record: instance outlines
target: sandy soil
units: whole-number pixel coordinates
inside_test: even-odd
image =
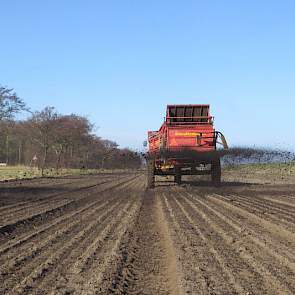
[[[0,294],[188,294],[295,294],[295,182],[287,181],[262,182],[264,178],[249,181],[242,176],[226,173],[223,185],[215,189],[209,182],[187,182],[179,187],[168,181],[159,183],[154,190],[145,190],[145,176],[140,174],[122,174],[31,180],[2,184],[0,190]]]

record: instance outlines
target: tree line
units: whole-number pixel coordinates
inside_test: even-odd
[[[0,85],[0,162],[9,165],[23,165],[37,167],[43,171],[47,168],[56,168],[54,169],[69,168],[102,169],[131,168],[139,168],[141,164],[141,155],[129,149],[120,149],[116,142],[98,137],[94,132],[94,126],[86,117],[74,114],[67,115],[61,114],[53,107],[46,107],[42,110],[33,112],[27,107],[25,103],[13,90]],[[29,112],[28,118],[24,120],[16,120],[16,114],[21,112]]]

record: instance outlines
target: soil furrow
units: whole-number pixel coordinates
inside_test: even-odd
[[[105,244],[98,246],[95,250],[90,257],[87,258],[86,262],[83,267],[80,278],[76,278],[70,282],[75,285],[75,290],[78,290],[78,293],[83,294],[101,294],[107,290],[108,288],[109,281],[104,278],[111,272],[112,266],[117,260],[119,248],[121,244],[122,240],[126,235],[127,230],[132,227],[133,221],[136,214],[138,212],[139,206],[138,202],[132,206],[128,213],[126,211],[113,234],[109,236]],[[83,277],[85,279],[82,281]]]
[[[9,215],[3,218],[0,218],[0,234],[5,232],[9,232],[11,228],[17,227],[20,223],[28,222],[28,223],[32,220],[37,218],[45,214],[50,214],[56,210],[61,210],[65,207],[67,206],[74,201],[65,199],[61,200],[55,200],[55,202],[49,201],[43,204],[34,206],[28,210],[24,210],[21,215],[19,212],[16,217],[15,213]]]
[[[25,202],[21,202],[15,205],[7,206],[10,208],[7,208],[4,213],[2,211],[3,207],[0,207],[0,212],[2,212],[0,219],[1,220],[7,219],[11,214],[15,214],[19,212],[24,211],[26,214],[28,209],[32,209],[36,208],[36,209],[40,206],[49,202],[52,202],[53,200],[57,200],[60,198],[64,198],[65,192],[60,192],[62,193],[57,193],[46,195],[46,199],[42,193],[42,197],[36,198],[33,200]],[[110,181],[111,181],[115,180],[111,178],[108,179],[103,181],[100,181],[98,184],[96,180],[96,185],[101,185]],[[70,185],[77,182],[72,182],[64,184],[58,184],[61,185]],[[76,191],[77,188],[75,189],[68,190],[68,193],[73,193],[71,192]],[[81,186],[86,188],[90,185],[86,186],[85,185]],[[54,189],[56,189],[56,186],[54,186]],[[78,187],[79,190],[82,187]],[[80,179],[81,185],[82,183]]]
[[[192,195],[188,193],[188,195],[194,203],[198,205],[201,209],[208,213],[209,216],[211,213],[220,219],[224,223],[231,227],[231,232],[236,232],[236,236],[232,240],[233,245],[235,248],[242,244],[247,243],[249,249],[253,242],[256,247],[256,251],[260,252],[262,248],[264,253],[268,254],[267,260],[271,257],[278,260],[278,264],[282,264],[289,268],[295,273],[295,253],[291,253],[288,251],[285,252],[282,248],[279,241],[270,240],[256,230],[254,230],[249,226],[247,221],[239,217],[235,219],[234,214],[229,215],[232,213],[226,210],[221,206],[218,206],[210,201],[210,196],[203,198]]]
[[[198,292],[201,294],[208,294],[211,287],[211,285],[208,281],[209,275],[206,275],[205,270],[202,266],[203,265],[202,258],[200,254],[200,249],[196,250],[196,243],[193,242],[193,236],[188,233],[188,229],[189,225],[182,219],[177,220],[178,213],[172,208],[170,202],[168,201],[169,197],[164,193],[164,211],[167,221],[170,226],[172,239],[176,250],[178,263],[178,268],[181,268],[182,277],[181,278],[181,284],[183,288],[184,293],[191,294]],[[194,255],[194,265],[192,265],[192,261],[193,253],[197,253],[197,255]],[[210,273],[215,274],[211,270]]]
[[[44,250],[43,256],[45,261],[35,263],[32,269],[28,270],[23,270],[24,278],[16,286],[12,288],[12,294],[16,293],[23,294],[30,293],[32,288],[37,288],[40,283],[45,276],[48,277],[50,273],[54,272],[56,268],[76,247],[80,249],[80,244],[83,239],[89,234],[91,234],[91,232],[99,222],[104,222],[100,225],[103,225],[110,217],[109,213],[117,206],[119,202],[118,201],[111,206],[101,215],[96,218],[90,218],[87,225],[87,220],[83,221],[79,226],[69,233],[69,238],[65,235],[62,240],[58,243],[50,247],[49,252],[49,257]]]
[[[83,220],[94,214],[98,214],[108,206],[111,202],[109,200],[100,202],[102,203],[98,206],[91,206],[87,208],[89,210],[78,210],[81,212],[76,212],[61,222],[50,228],[50,231],[40,233],[26,243],[23,244],[19,247],[17,249],[13,248],[13,251],[9,251],[6,255],[1,255],[0,262],[2,262],[1,268],[1,273],[13,273],[13,268],[15,267],[20,268],[24,263],[28,263],[30,259],[34,258],[38,255],[42,254],[42,251],[45,251],[46,247],[51,247],[52,244],[56,243],[56,240],[60,239],[75,227],[79,223]]]
[[[66,219],[86,210],[90,207],[95,205],[100,200],[95,200],[97,197],[93,192],[87,196],[89,200],[89,204],[86,203],[86,206],[79,211],[75,212],[79,206],[85,202],[85,198],[81,199],[79,203],[74,201],[73,207],[66,208],[68,212],[64,211],[58,212],[59,214],[56,216],[51,215],[49,218],[42,218],[40,224],[35,224],[33,231],[30,231],[17,237],[17,239],[10,239],[0,247],[0,254],[7,252],[10,249],[20,245],[35,237],[37,235],[49,229],[53,226]],[[121,189],[120,185],[125,185],[126,183],[125,181],[119,184],[116,184],[102,191],[95,193],[99,193],[102,196],[104,192],[106,192],[109,190],[115,189],[119,186]],[[29,223],[29,228],[31,230],[31,223]],[[128,185],[131,181],[127,181]],[[65,213],[69,212],[69,216]],[[130,180],[134,182],[134,179]],[[46,223],[43,222],[46,220]],[[94,201],[92,201],[94,197]]]
[[[83,262],[85,262],[83,257],[87,252],[89,246],[99,237],[101,242],[104,241],[106,242],[108,238],[108,231],[112,226],[112,225],[117,223],[124,213],[124,209],[130,207],[130,202],[126,202],[124,207],[122,201],[112,206],[111,210],[107,210],[108,213],[102,214],[107,217],[102,221],[100,218],[86,228],[91,228],[91,231],[88,229],[89,235],[84,234],[84,239],[81,239],[77,248],[72,247],[67,250],[67,253],[62,256],[62,260],[50,272],[47,272],[45,277],[35,282],[38,290],[51,290],[52,288],[57,291],[60,290],[72,290],[75,286],[73,283],[76,277],[83,278],[80,272],[84,270],[79,268],[79,262],[81,262],[81,266],[83,269]],[[115,219],[109,214],[115,215],[117,219]],[[39,294],[39,291],[36,291],[35,294]],[[78,282],[82,285],[83,281]],[[112,229],[116,231],[116,228]],[[84,278],[84,280],[88,278]]]
[[[239,282],[235,276],[235,271],[239,271],[238,270],[235,264],[235,260],[237,259],[237,255],[232,255],[233,253],[224,252],[225,249],[220,249],[222,242],[220,238],[213,232],[208,230],[207,225],[202,224],[200,218],[194,217],[192,213],[187,211],[192,209],[187,207],[184,203],[180,203],[180,201],[175,198],[176,203],[183,214],[183,215],[194,229],[198,235],[203,241],[206,246],[207,250],[214,258],[223,272],[226,276],[226,280],[230,286],[230,292],[236,292],[240,294],[246,293],[252,286],[242,286],[247,282]],[[250,271],[245,271],[249,274],[250,274]],[[251,275],[252,279],[253,279],[253,274]],[[243,283],[243,285],[240,284]]]
[[[271,197],[263,195],[261,197],[262,199],[267,201],[271,201],[274,205],[274,207],[276,203],[277,204],[283,205],[282,208],[287,208],[289,210],[293,210],[294,213],[295,207],[295,198],[290,199],[289,202],[286,196],[277,197],[277,195],[274,199],[274,197]]]
[[[23,220],[18,220],[13,223],[7,225],[0,228],[0,234],[4,235],[5,237],[9,234],[11,234],[18,229],[21,229],[21,232],[24,232],[26,227],[29,231],[33,222],[36,228],[40,223],[42,225],[45,218],[47,222],[61,215],[66,211],[72,210],[79,206],[78,204],[82,202],[87,198],[89,200],[91,195],[94,193],[90,190],[96,189],[98,185],[94,185],[87,188],[87,193],[84,189],[84,195],[81,195],[80,190],[74,192],[79,194],[74,199],[72,194],[71,197],[74,200],[69,201],[64,205],[54,209],[39,213],[38,213]],[[108,190],[114,189],[118,187],[124,188],[124,185],[128,185],[128,184],[136,179],[136,177],[132,177],[131,179],[123,180],[116,183],[106,182],[106,186],[99,189],[96,193],[102,193]],[[64,193],[64,197],[67,199],[69,193]],[[0,237],[0,245],[3,243]],[[1,246],[0,251],[1,252]]]
[[[286,286],[286,281],[288,282],[295,275],[289,269],[285,269],[281,265],[281,270],[283,274],[290,273],[287,277],[282,277],[278,269],[274,270],[272,265],[273,260],[268,257],[263,251],[260,251],[259,247],[255,248],[252,243],[246,243],[245,238],[243,243],[235,243],[241,236],[241,232],[235,232],[234,228],[221,220],[217,217],[209,213],[209,211],[204,208],[200,208],[186,198],[184,197],[185,202],[195,210],[200,218],[201,217],[208,226],[208,228],[217,233],[223,238],[223,254],[227,251],[231,252],[234,259],[234,264],[240,267],[235,271],[233,265],[231,268],[234,274],[238,275],[237,280],[246,280],[238,274],[242,272],[249,272],[249,266],[263,278],[264,286],[263,294],[267,294],[270,285],[272,290],[278,290],[284,294],[293,294],[294,290],[292,286]],[[248,248],[252,245],[252,249]],[[233,254],[237,253],[237,255]]]
[[[269,254],[275,256],[280,262],[290,266],[293,270],[295,261],[295,253],[290,251],[290,248],[286,247],[281,243],[281,239],[274,237],[267,231],[262,227],[256,224],[258,223],[253,223],[251,219],[245,217],[227,207],[215,202],[215,198],[209,195],[203,198],[198,198],[197,201],[201,203],[221,218],[225,220],[235,229],[240,231],[243,236],[249,239],[260,247],[265,249],[266,252],[270,252]]]
[[[232,204],[232,202],[230,198],[216,194],[214,195],[213,196],[215,201],[221,203],[234,211],[236,211],[246,218],[248,218],[253,222],[263,227],[267,230],[273,235],[278,236],[281,240],[287,242],[289,246],[290,245],[295,244],[295,235],[290,231],[285,228],[274,223],[269,220],[264,218],[264,216],[258,215],[247,210],[247,208],[241,208],[239,204]]]
[[[270,215],[278,221],[286,222],[288,224],[292,224],[292,226],[295,222],[295,207],[292,211],[292,209],[288,210],[285,208],[281,208],[279,204],[273,203],[275,204],[268,202],[270,201],[263,200],[259,200],[253,197],[251,198],[239,195],[229,195],[225,197],[230,197],[232,200],[238,204],[241,204],[245,206],[245,207],[249,206],[253,211],[257,209],[255,212],[262,214]]]

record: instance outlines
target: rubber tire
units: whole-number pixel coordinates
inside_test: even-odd
[[[220,158],[216,159],[217,160],[212,161],[211,166],[211,179],[213,184],[217,186],[220,185],[221,181],[221,167]]]
[[[155,186],[155,177],[154,173],[155,169],[155,161],[151,160],[148,160],[147,165],[147,188],[154,188]]]
[[[174,182],[178,184],[179,185],[180,185],[182,181],[181,179],[182,177],[180,168],[176,168],[175,171]]]

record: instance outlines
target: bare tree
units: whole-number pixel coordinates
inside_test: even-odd
[[[15,114],[21,111],[26,109],[26,106],[23,100],[17,96],[17,94],[12,90],[14,89],[9,89],[0,85],[0,120],[11,119],[13,119]]]
[[[44,170],[46,166],[47,162],[48,152],[54,143],[55,135],[56,130],[58,126],[58,122],[59,114],[56,112],[54,107],[46,107],[45,109],[39,112],[35,112],[32,116],[29,121],[31,128],[31,132],[32,140],[41,146],[43,151],[41,166],[42,175],[44,174]]]

